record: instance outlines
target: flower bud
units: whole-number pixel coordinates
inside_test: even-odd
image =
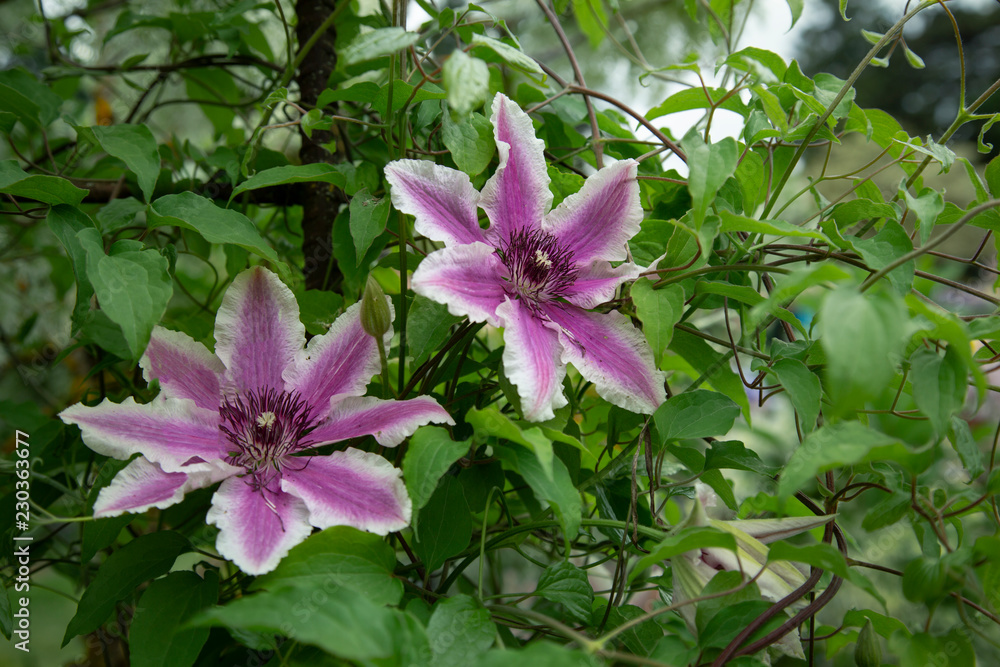
[[[871,619],[867,619],[865,624],[859,634],[856,645],[854,656],[857,667],[877,667],[881,666],[882,650],[879,640],[875,633]]]
[[[392,315],[384,293],[380,285],[373,277],[369,275],[362,300],[360,312],[360,321],[364,331],[379,340],[390,329],[392,322]]]

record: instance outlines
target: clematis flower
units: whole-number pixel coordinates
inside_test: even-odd
[[[422,160],[399,160],[388,164],[385,171],[395,208],[414,216],[417,232],[446,246],[426,256],[412,276],[413,290],[448,306],[450,313],[505,328],[504,370],[519,392],[524,418],[538,422],[553,418],[554,410],[567,404],[561,386],[569,362],[586,378],[595,384],[599,394],[615,405],[640,413],[652,413],[665,399],[663,372],[657,370],[645,337],[619,312],[597,313],[589,310],[613,297],[620,283],[637,277],[641,269],[629,261],[613,267],[611,262],[627,260],[626,242],[639,231],[642,216],[635,160],[621,160],[588,177],[580,191],[568,197],[553,211],[542,141],[535,137],[530,118],[511,100],[499,93],[492,103],[492,121],[500,165],[479,193],[464,173]],[[479,227],[477,208],[484,209],[491,225],[486,230]]]
[[[124,460],[138,454],[100,493],[94,505],[94,516],[107,517],[174,505],[189,491],[221,481],[206,519],[219,528],[217,551],[249,574],[261,574],[274,569],[284,555],[316,529],[342,524],[383,535],[409,525],[412,506],[397,469],[381,456],[351,448],[328,455],[301,455],[316,446],[370,434],[383,446],[396,446],[419,426],[432,422],[455,423],[431,397],[391,401],[362,396],[380,364],[376,340],[362,330],[357,303],[335,321],[327,333],[313,338],[304,349],[304,331],[293,294],[274,274],[258,266],[237,276],[224,296],[216,318],[215,354],[185,334],[156,327],[141,363],[147,380],[158,379],[161,389],[157,399],[142,405],[129,398],[119,405],[106,400],[93,408],[78,403],[59,414],[63,421],[80,426],[85,443],[100,454]],[[392,335],[391,327],[383,336],[387,346]]]

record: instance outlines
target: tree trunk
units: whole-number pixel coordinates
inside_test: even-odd
[[[341,206],[348,202],[345,193],[334,185],[322,183],[305,183],[301,189],[304,267],[303,271],[307,289],[338,289],[343,280],[332,253],[332,231],[334,222]],[[301,63],[297,76],[302,105],[308,109],[315,106],[336,65],[336,26],[331,26],[318,40]],[[311,138],[301,135],[300,159],[302,163],[341,163],[345,157],[337,126],[330,131],[313,131]],[[296,35],[300,49],[335,8],[335,0],[300,0],[296,4],[297,19]],[[337,148],[332,153],[323,146],[337,139]]]

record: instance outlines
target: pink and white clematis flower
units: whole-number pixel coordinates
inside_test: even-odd
[[[657,369],[645,337],[620,312],[596,313],[588,310],[612,298],[620,283],[637,277],[641,269],[628,261],[613,268],[610,262],[627,260],[626,242],[639,231],[642,216],[635,160],[621,160],[588,177],[580,191],[568,197],[553,211],[542,141],[535,136],[530,118],[511,100],[499,93],[494,99],[492,121],[499,154],[499,168],[478,193],[464,173],[421,160],[399,160],[388,164],[385,171],[395,208],[414,216],[417,232],[446,246],[425,258],[412,276],[413,290],[448,306],[451,313],[505,328],[504,370],[519,392],[524,418],[542,422],[567,403],[561,385],[569,362],[586,378],[595,384],[599,394],[615,405],[637,412],[651,414],[665,399],[664,374]],[[487,229],[479,227],[477,208],[483,208],[491,224]]]
[[[217,551],[250,575],[272,571],[290,548],[305,539],[313,529],[343,524],[383,535],[409,525],[412,507],[399,471],[383,457],[352,448],[322,456],[297,456],[309,448],[370,434],[383,446],[395,446],[422,424],[454,421],[430,396],[395,402],[363,396],[370,379],[381,369],[376,339],[364,333],[359,318],[360,302],[336,320],[327,333],[313,338],[304,349],[304,330],[293,293],[273,274],[259,266],[238,275],[224,296],[216,318],[215,354],[185,334],[156,327],[141,362],[147,380],[158,379],[161,389],[155,400],[139,405],[131,397],[118,405],[107,400],[92,408],[77,403],[59,414],[66,423],[79,425],[86,445],[104,455],[123,460],[138,454],[99,495],[93,510],[97,518],[169,506],[180,501],[186,492],[221,481],[206,519],[219,527]],[[387,347],[392,335],[391,327],[383,339]]]

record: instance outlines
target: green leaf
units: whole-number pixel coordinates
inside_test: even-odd
[[[542,82],[547,77],[535,60],[518,49],[503,42],[481,34],[473,34],[471,42],[474,48],[491,50],[495,53],[506,63],[513,68],[530,75],[538,75]]]
[[[819,311],[819,320],[815,328],[820,332],[820,341],[827,358],[825,386],[830,395],[835,412],[843,413],[882,393],[894,376],[896,364],[901,352],[899,348],[904,332],[906,313],[898,298],[887,292],[862,294],[853,287],[843,287],[827,293]]]
[[[174,572],[153,582],[144,592],[136,608],[136,612],[129,631],[129,643],[131,664],[135,667],[191,667],[209,636],[209,628],[185,628],[186,623],[200,610],[214,604],[218,597],[219,582],[217,573],[213,570],[206,570],[204,580],[192,571]]]
[[[811,566],[834,574],[853,583],[867,592],[885,605],[885,601],[882,595],[866,577],[856,570],[849,567],[842,553],[836,548],[830,544],[823,543],[801,546],[797,546],[784,541],[777,541],[769,547],[768,561],[788,561],[807,564]]]
[[[750,150],[745,153],[736,170],[735,177],[740,187],[743,198],[743,212],[751,216],[763,199],[765,191],[764,186],[765,171],[763,158],[757,152]]]
[[[717,392],[699,389],[677,395],[669,399],[657,409],[653,416],[655,427],[661,444],[677,440],[721,436],[729,432],[740,413],[740,407],[726,396]]]
[[[452,52],[442,69],[443,86],[447,94],[447,102],[455,114],[463,116],[480,107],[485,103],[489,92],[489,85],[490,73],[487,64],[478,58],[468,56],[464,51],[458,49]]]
[[[839,10],[843,20],[846,21],[852,20],[846,16],[846,11],[848,0],[839,0]]]
[[[884,218],[898,221],[899,211],[894,205],[865,199],[857,199],[838,204],[831,210],[831,215],[836,222],[838,228],[843,229],[861,220]]]
[[[551,440],[545,437],[537,426],[522,431],[518,425],[496,408],[492,406],[481,410],[476,408],[470,409],[466,416],[466,421],[475,428],[478,435],[483,436],[494,436],[523,446],[536,455],[547,477],[553,478],[552,466],[553,454]]]
[[[735,140],[729,137],[713,144],[706,144],[695,130],[687,134],[681,143],[687,155],[689,171],[688,188],[692,198],[692,213],[696,229],[700,228],[707,212],[718,192],[727,179],[735,173],[739,151]]]
[[[992,159],[987,165],[985,171],[985,179],[990,192],[993,197],[1000,197],[1000,156]]]
[[[926,244],[930,237],[938,217],[944,209],[944,200],[941,193],[930,188],[924,188],[918,197],[911,196],[907,190],[900,188],[907,206],[915,215],[917,220],[916,225],[920,233],[921,245]]]
[[[760,220],[731,213],[722,209],[719,213],[722,223],[719,231],[726,232],[746,232],[778,236],[802,237],[813,238],[820,240],[827,240],[823,234],[817,231],[804,229],[798,226],[779,219]]]
[[[684,302],[684,290],[678,283],[655,291],[650,280],[638,280],[633,283],[630,294],[636,309],[636,315],[643,325],[643,331],[654,353],[654,358],[659,359],[670,343],[673,336],[674,326],[680,319],[683,314]]]
[[[810,433],[815,427],[821,405],[821,384],[818,376],[814,373],[802,362],[794,359],[781,359],[774,363],[771,368],[784,388],[789,399],[799,418],[799,424],[803,433]]]
[[[295,296],[299,306],[299,316],[307,331],[312,335],[320,335],[326,333],[337,316],[343,305],[343,297],[339,294],[323,290],[305,290],[296,292]],[[243,269],[246,259],[244,255],[238,268],[233,267],[233,272],[226,271],[231,277]],[[244,252],[239,247],[229,245],[227,249],[235,248],[239,252]]]
[[[56,205],[51,208],[47,216],[47,225],[55,237],[59,239],[71,261],[77,285],[76,300],[72,317],[74,336],[90,314],[90,302],[95,292],[86,274],[87,262],[87,253],[77,237],[77,233],[85,229],[97,230],[96,225],[88,216],[78,209],[67,205]]]
[[[871,269],[879,270],[914,249],[908,234],[899,223],[890,220],[885,222],[882,228],[874,237],[867,239],[853,239],[853,246]],[[894,269],[886,276],[889,282],[898,293],[904,296],[909,293],[912,285],[915,269],[915,261],[909,261]]]
[[[381,536],[363,532],[347,526],[335,526],[316,533],[292,549],[274,570],[255,579],[249,589],[275,591],[289,587],[302,594],[332,586],[341,587],[377,605],[397,605],[403,594],[402,582],[393,575],[396,564],[395,552]]]
[[[388,197],[377,199],[370,195],[367,188],[363,188],[352,197],[349,208],[350,216],[350,228],[359,267],[364,259],[365,255],[375,238],[382,234],[385,230],[389,214],[390,202]]]
[[[745,116],[747,110],[746,106],[738,96],[729,94],[728,90],[724,88],[711,88],[693,87],[681,90],[667,97],[663,102],[649,110],[646,119],[651,120],[675,113],[697,109],[703,109],[716,107],[726,109]]]
[[[469,451],[469,440],[455,442],[443,427],[425,426],[418,429],[411,437],[402,465],[407,490],[412,502],[414,511],[421,509],[434,493],[440,479],[449,469],[453,463]]]
[[[733,534],[709,526],[688,526],[665,538],[638,561],[629,576],[630,583],[640,573],[651,566],[687,552],[707,548],[721,548],[735,552],[737,548],[736,540]]]
[[[319,182],[330,183],[342,189],[346,186],[346,179],[343,166],[324,163],[312,163],[303,165],[288,165],[275,167],[258,172],[239,185],[233,190],[230,201],[241,193],[267,187],[304,182]]]
[[[475,176],[483,172],[489,164],[496,150],[496,145],[493,139],[493,127],[483,114],[472,113],[453,121],[451,114],[444,114],[441,136],[455,163],[462,171],[471,176]]]
[[[389,93],[391,87],[392,93],[392,105],[391,112],[395,113],[401,110],[408,104],[414,106],[424,101],[436,99],[446,99],[446,94],[443,89],[431,83],[425,83],[421,88],[417,89],[412,85],[401,80],[395,79],[393,81],[382,86],[371,105],[381,116],[385,117],[390,113],[389,106]]]
[[[428,573],[435,571],[448,559],[462,552],[469,544],[472,535],[473,525],[469,507],[461,485],[455,476],[444,476],[423,508],[417,513],[413,522],[414,532],[417,538],[414,544],[414,550],[423,563]]]
[[[121,330],[133,359],[138,359],[148,343],[152,329],[161,319],[173,292],[173,284],[168,271],[168,260],[154,249],[137,250],[135,241],[120,241],[113,245],[109,254],[105,256],[101,234],[95,229],[84,229],[77,234],[77,240],[86,253],[86,272],[102,310]]]
[[[419,34],[407,31],[401,27],[386,27],[358,34],[351,42],[339,50],[337,61],[339,67],[344,67],[395,53],[416,43],[420,38]]]
[[[871,621],[874,629],[879,635],[887,638],[891,636],[894,632],[899,631],[909,634],[904,623],[897,619],[877,613],[871,610],[865,609],[855,610],[853,609],[845,613],[843,621],[844,627],[863,627],[867,621]]]
[[[304,597],[300,589],[287,588],[241,597],[223,606],[208,609],[193,620],[192,625],[222,626],[232,631],[266,632],[283,635],[296,641],[317,646],[333,655],[346,660],[363,661],[389,657],[402,650],[404,641],[411,641],[406,614],[371,601],[351,590],[325,584]]]
[[[574,539],[581,523],[581,514],[583,507],[579,491],[575,488],[565,465],[559,457],[553,458],[551,475],[546,471],[536,455],[520,447],[501,447],[494,450],[503,463],[522,476],[538,498],[547,502],[552,508],[563,529],[566,540]]]
[[[840,467],[862,462],[874,450],[888,447],[896,443],[895,439],[887,435],[868,428],[857,422],[851,421],[825,425],[808,436],[794,452],[783,470],[779,483],[779,497],[786,498],[806,485],[816,474]]]
[[[909,378],[912,384],[912,393],[914,401],[924,414],[928,416],[937,433],[941,435],[946,433],[951,422],[952,415],[960,409],[965,398],[967,372],[963,361],[949,346],[943,356],[932,350],[921,347],[910,358],[910,373]]]
[[[749,471],[770,477],[778,472],[779,468],[764,463],[754,451],[746,448],[740,441],[712,441],[710,448],[706,451],[704,470],[725,469],[733,469]]]
[[[727,356],[712,349],[702,338],[683,330],[676,329],[669,348],[678,354],[698,372],[703,374],[709,385],[726,395],[738,405],[749,423],[751,417],[749,402],[740,379],[730,368],[727,361]]]
[[[136,538],[111,555],[103,564],[81,598],[76,613],[69,623],[61,646],[66,646],[73,637],[94,631],[104,623],[113,612],[116,603],[130,594],[139,584],[168,572],[178,556],[190,549],[190,543],[184,536],[172,531],[157,531]]]
[[[147,218],[150,227],[174,225],[198,232],[210,243],[231,243],[274,262],[279,261],[276,253],[266,242],[251,220],[239,212],[218,207],[210,200],[191,192],[185,192],[161,197],[149,205]]]
[[[10,134],[13,130],[17,121],[17,116],[12,113],[4,111],[0,111],[0,134]]]
[[[896,491],[873,506],[871,510],[867,513],[862,522],[862,528],[869,532],[874,531],[897,522],[907,515],[912,507],[909,495]]]
[[[126,197],[113,200],[99,209],[96,214],[97,221],[103,234],[108,234],[130,225],[135,221],[137,214],[145,209],[145,204],[132,197]]]
[[[22,170],[15,159],[0,161],[0,193],[31,199],[44,203],[55,205],[60,204],[79,205],[87,195],[88,191],[77,187],[64,178],[46,175],[30,175]]]
[[[936,662],[947,665],[975,667],[977,663],[975,652],[970,641],[971,631],[965,626],[959,626],[942,636],[936,637],[926,633],[917,633],[911,636],[905,630],[896,632],[889,638],[889,653],[898,659],[900,667],[928,667]]]
[[[7,588],[0,581],[0,633],[9,640],[11,639],[13,626],[13,613]]]
[[[123,125],[76,127],[79,137],[100,146],[107,154],[119,159],[137,176],[138,183],[147,203],[152,198],[160,169],[160,160],[157,143],[148,127],[144,125]]]
[[[497,629],[488,610],[477,600],[467,595],[460,594],[439,601],[433,605],[433,613],[427,625],[427,636],[433,655],[433,666],[438,667],[464,667],[478,663],[478,659],[496,642]]]
[[[604,39],[607,20],[601,0],[572,0],[573,11],[578,26],[583,34],[587,36],[592,49],[596,49]]]
[[[572,648],[550,642],[540,641],[535,641],[522,648],[496,648],[488,652],[476,663],[476,667],[523,667],[539,665],[546,667],[598,667],[606,663],[574,647]]]
[[[430,358],[449,337],[451,327],[462,319],[449,313],[446,306],[421,295],[416,295],[411,303],[409,312],[407,316],[407,343],[408,351],[413,358],[412,367],[417,368]]]
[[[0,72],[0,111],[11,113],[29,127],[41,129],[50,124],[58,118],[63,99],[48,86],[38,81],[35,75],[22,68],[15,68]]]
[[[976,479],[985,472],[983,454],[971,432],[968,422],[957,415],[952,415],[950,419],[950,430],[948,436],[952,445],[970,476],[970,482]]]
[[[743,628],[763,614],[773,604],[767,601],[758,599],[738,601],[723,607],[705,624],[704,628],[698,635],[698,646],[706,648],[723,648],[737,636]],[[781,615],[777,615],[764,624],[758,632],[772,630],[774,625],[779,625],[786,619]]]
[[[318,99],[316,107],[321,109],[337,101],[351,101],[365,103],[370,103],[374,101],[380,89],[379,85],[371,81],[362,81],[343,89],[338,89],[328,88],[321,93]]]
[[[561,561],[547,567],[541,575],[535,590],[535,594],[548,600],[562,604],[573,618],[582,623],[589,623],[592,615],[592,609],[594,598],[594,591],[590,583],[586,572],[568,561]]]

